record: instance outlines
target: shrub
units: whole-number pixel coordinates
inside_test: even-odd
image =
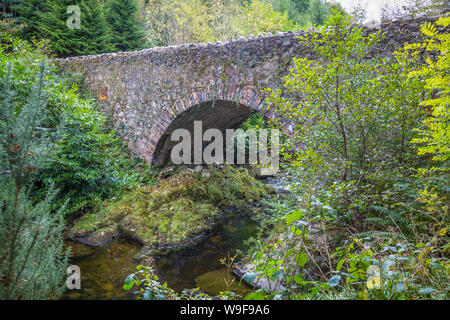
[[[68,258],[68,252],[64,252],[62,234],[64,226],[63,213],[64,207],[60,207],[56,212],[52,212],[51,205],[57,193],[53,187],[47,189],[44,197],[40,202],[32,203],[30,189],[38,168],[48,161],[48,155],[52,147],[52,135],[40,129],[47,115],[46,105],[45,78],[47,74],[42,63],[36,74],[36,80],[29,94],[21,97],[20,104],[16,102],[17,93],[13,86],[12,77],[20,70],[14,69],[13,63],[9,63],[1,78],[0,133],[0,239],[2,245],[0,252],[0,299],[41,299],[54,298],[61,294],[64,289],[61,285],[64,279]]]
[[[317,56],[317,60],[295,59],[295,67],[285,81],[284,91],[269,91],[271,101],[278,112],[297,125],[287,142],[285,156],[287,169],[300,182],[296,190],[296,207],[289,209],[281,219],[283,223],[265,239],[253,242],[258,246],[252,249],[252,261],[256,271],[243,277],[250,279],[266,278],[269,288],[255,292],[247,298],[326,299],[447,299],[449,266],[448,259],[448,153],[446,139],[447,130],[448,96],[446,34],[440,34],[429,24],[421,29],[432,38],[423,44],[409,45],[395,53],[395,62],[377,58],[366,59],[371,45],[377,42],[380,35],[364,36],[360,29],[349,26],[347,17],[337,14],[331,17],[320,34],[301,40],[312,47]],[[431,154],[432,164],[417,155],[411,140],[421,144],[418,155]],[[436,60],[425,57],[417,49],[440,52]],[[428,99],[430,90],[436,90],[437,99]],[[430,106],[430,118],[420,105]],[[449,22],[442,18],[438,23],[444,27]]]
[[[11,87],[17,94],[11,99],[19,107],[23,106],[31,89],[36,82],[39,61],[47,60],[49,67],[43,86],[43,90],[47,96],[46,106],[47,116],[42,123],[42,129],[53,133],[59,127],[63,127],[59,132],[59,136],[53,140],[55,147],[48,156],[50,160],[41,166],[35,180],[35,186],[33,192],[35,201],[39,201],[44,197],[46,188],[53,184],[60,190],[54,202],[54,208],[58,208],[69,199],[65,212],[72,213],[86,209],[94,205],[97,200],[111,197],[117,192],[126,187],[131,188],[135,185],[149,181],[150,171],[149,167],[139,160],[132,157],[121,143],[115,132],[107,128],[104,117],[96,110],[94,102],[86,97],[81,97],[73,77],[63,77],[58,74],[55,66],[50,63],[45,55],[45,48],[42,43],[30,43],[8,35],[3,34],[0,55],[0,77],[4,78],[7,63],[12,63]]]

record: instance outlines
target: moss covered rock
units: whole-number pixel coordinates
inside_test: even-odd
[[[220,293],[228,290],[233,292],[242,297],[244,297],[252,292],[245,284],[236,279],[233,275],[229,275],[227,269],[221,269],[213,271],[203,274],[195,279],[196,285],[204,292],[210,295],[215,296],[219,295]],[[228,288],[226,284],[227,279],[229,286]]]
[[[120,233],[119,232],[118,228],[115,224],[110,226],[104,227],[97,230],[85,238],[84,242],[94,246],[97,246],[110,241],[118,237]]]
[[[213,222],[220,212],[219,206],[246,208],[258,202],[264,197],[274,192],[273,188],[267,186],[258,181],[243,168],[236,168],[227,165],[220,168],[216,166],[211,166],[200,171],[185,169],[161,181],[155,186],[143,186],[126,193],[118,200],[106,202],[104,207],[96,212],[85,215],[74,225],[71,231],[74,236],[89,238],[99,233],[99,230],[108,231],[107,235],[112,234],[112,230],[118,230],[124,235],[137,240],[141,243],[158,249],[184,245],[190,242],[192,236],[201,234],[211,229]]]

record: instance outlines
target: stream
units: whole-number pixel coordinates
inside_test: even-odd
[[[219,260],[226,257],[234,255],[237,249],[244,249],[244,241],[256,233],[257,223],[245,215],[236,215],[231,217],[224,217],[216,221],[210,236],[204,239],[198,244],[191,248],[182,249],[168,254],[155,257],[155,269],[162,282],[167,281],[169,287],[180,293],[184,289],[194,288],[198,286],[196,279],[201,276],[222,277],[226,270]],[[135,267],[140,263],[133,257],[139,253],[141,247],[138,243],[125,239],[118,239],[94,248],[87,245],[72,241],[66,241],[66,245],[71,246],[73,256],[69,264],[79,265],[81,272],[81,290],[66,291],[61,298],[70,300],[85,299],[95,300],[112,299],[134,299],[134,294],[125,292],[122,288],[124,279],[136,270]],[[200,289],[210,294],[217,294],[217,288],[211,289],[207,286]],[[226,290],[225,285],[219,290]],[[217,282],[215,278],[210,282]]]
[[[179,293],[184,289],[190,289],[198,287],[204,292],[211,295],[215,295],[226,289],[223,279],[227,272],[219,260],[235,254],[237,249],[245,249],[244,241],[256,234],[258,223],[249,216],[234,211],[233,215],[224,215],[215,222],[213,229],[202,241],[195,246],[171,252],[167,254],[154,257],[154,269],[162,282],[167,282],[168,286]],[[81,272],[81,290],[66,291],[60,299],[78,300],[83,299],[97,300],[114,299],[118,300],[129,299],[134,299],[134,295],[122,289],[124,279],[130,274],[135,272],[140,261],[135,259],[141,248],[139,244],[127,239],[119,238],[108,243],[95,247],[68,240],[65,245],[72,248],[72,257],[69,264],[79,265]],[[289,192],[286,183],[276,178],[268,178],[264,182],[274,186],[278,194]],[[245,295],[245,287],[240,294]]]

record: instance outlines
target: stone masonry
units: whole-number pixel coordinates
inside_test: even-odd
[[[179,127],[187,127],[192,125],[193,120],[204,120],[204,131],[210,127],[223,129],[228,128],[236,128],[254,112],[258,111],[269,117],[274,116],[267,109],[261,90],[268,87],[273,88],[280,87],[282,79],[293,65],[292,57],[312,57],[311,49],[299,43],[298,36],[312,34],[314,30],[261,35],[257,37],[243,38],[225,43],[190,44],[148,49],[135,52],[124,52],[85,56],[55,60],[61,70],[83,73],[89,89],[98,100],[102,110],[118,133],[123,137],[132,151],[143,158],[149,163],[161,164],[167,161],[167,153],[171,150],[170,132]],[[415,42],[421,39],[420,27],[423,23],[435,21],[437,18],[423,16],[415,19],[404,19],[382,24],[380,28],[384,36],[378,45],[373,48],[375,54],[389,58],[395,49],[407,42]],[[380,29],[366,29],[370,34]]]

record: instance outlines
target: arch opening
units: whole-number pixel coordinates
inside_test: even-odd
[[[257,110],[236,102],[223,100],[217,100],[200,103],[180,113],[172,122],[160,138],[157,144],[154,154],[152,164],[160,166],[169,163],[172,150],[180,141],[171,141],[172,133],[178,129],[186,129],[190,134],[194,138],[194,121],[201,121],[202,125],[202,136],[207,129],[219,129],[225,137],[226,128],[235,130],[239,128],[241,124],[257,112]],[[203,150],[207,145],[211,142],[203,142]],[[191,139],[193,144],[193,139]]]

